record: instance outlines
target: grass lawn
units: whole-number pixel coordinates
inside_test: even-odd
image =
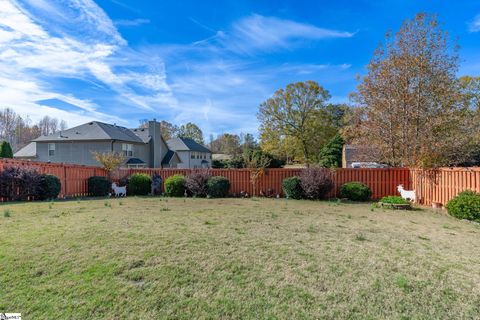
[[[480,314],[480,227],[431,210],[411,211],[372,210],[370,204],[343,204],[275,199],[195,199],[127,198],[121,199],[13,204],[0,204],[0,312],[21,312],[24,319],[131,319],[194,318],[291,319],[308,318],[337,319],[341,318],[370,319],[390,318],[445,319],[478,318]]]

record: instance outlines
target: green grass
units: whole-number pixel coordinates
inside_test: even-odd
[[[429,210],[413,211],[371,210],[370,204],[339,204],[279,199],[165,199],[135,197],[121,199],[11,204],[2,204],[2,211],[12,213],[0,220],[0,312],[21,312],[24,319],[163,319],[167,318],[186,319],[315,319],[402,319],[455,319],[476,318],[480,312],[480,252],[478,248],[480,227]]]

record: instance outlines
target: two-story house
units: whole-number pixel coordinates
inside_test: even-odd
[[[174,151],[179,157],[181,162],[176,166],[179,168],[211,168],[212,156],[211,151],[204,146],[198,143],[194,140],[189,138],[172,138],[167,141],[167,144],[170,150]]]
[[[150,167],[154,168],[167,167],[175,168],[181,161],[177,153],[169,149],[160,132],[160,123],[154,120],[149,122],[146,128],[129,129],[125,127],[94,121],[66,130],[37,138],[24,148],[15,153],[14,157],[46,162],[59,162],[86,165],[101,165],[94,159],[94,152],[120,152],[125,158],[124,166],[136,168],[141,167]]]

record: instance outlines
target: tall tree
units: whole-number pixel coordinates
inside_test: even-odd
[[[260,134],[262,139],[267,136],[273,141],[287,140],[299,148],[305,163],[309,162],[316,157],[321,146],[333,136],[336,132],[326,107],[326,102],[330,97],[328,91],[313,81],[291,83],[284,89],[277,90],[273,96],[261,104],[257,116],[261,124],[260,129]]]
[[[451,43],[446,32],[442,30],[435,16],[420,13],[410,20],[406,20],[396,34],[387,33],[385,45],[381,45],[375,52],[373,58],[367,67],[368,73],[362,80],[354,97],[362,108],[349,131],[356,142],[376,146],[380,151],[384,161],[395,166],[411,166],[415,167],[436,166],[457,163],[463,155],[458,152],[459,147],[469,139],[469,134],[461,130],[465,119],[465,108],[459,103],[460,95],[456,73],[458,66],[457,46]]]
[[[198,143],[200,144],[204,144],[203,132],[202,131],[197,125],[191,122],[186,123],[188,124],[181,125],[178,131],[177,136],[179,137],[186,138],[190,138],[194,140]]]
[[[226,155],[236,156],[240,154],[241,152],[240,136],[233,134],[225,133],[221,135],[211,142],[211,150],[213,153],[228,154]]]

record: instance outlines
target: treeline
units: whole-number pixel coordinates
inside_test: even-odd
[[[457,166],[480,165],[480,77],[465,76],[458,78],[459,60],[457,44],[450,39],[447,32],[443,30],[435,15],[428,15],[421,13],[410,20],[406,20],[397,33],[387,33],[385,45],[380,45],[367,67],[367,73],[360,81],[357,90],[351,94],[352,105],[329,104],[330,95],[327,90],[314,81],[292,83],[281,89],[260,105],[257,117],[260,123],[260,149],[289,161],[318,164],[327,167],[336,167],[341,165],[342,147],[345,142],[373,148],[378,152],[378,162],[394,166],[422,167]]]
[[[32,140],[42,135],[47,135],[58,131],[67,129],[67,123],[63,120],[56,119],[45,115],[42,119],[35,123],[27,116],[22,116],[18,114],[10,108],[5,108],[0,110],[0,141],[5,141],[9,143],[14,152],[22,148]]]

